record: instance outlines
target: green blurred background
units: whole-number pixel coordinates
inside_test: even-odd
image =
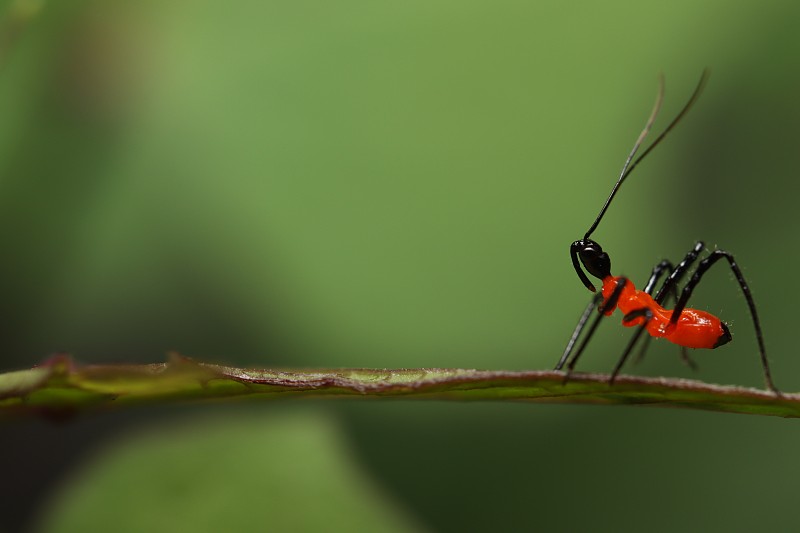
[[[464,2],[320,2],[97,1],[4,1],[0,50],[0,342],[3,370],[29,367],[55,351],[69,351],[81,362],[161,362],[171,348],[205,361],[251,366],[551,368],[589,297],[573,271],[566,249],[593,221],[652,105],[660,71],[668,80],[662,127],[686,101],[704,66],[713,69],[710,82],[697,107],[630,180],[594,237],[613,255],[614,271],[642,284],[653,264],[665,257],[678,260],[698,238],[734,252],[755,292],[777,385],[788,392],[800,388],[800,363],[792,350],[800,222],[795,201],[800,167],[800,4],[793,2]],[[401,531],[525,530],[706,531],[791,530],[800,525],[795,509],[800,428],[794,421],[664,409],[506,404],[332,401],[175,407],[87,416],[60,424],[31,420],[3,421],[0,433],[2,531],[190,530]],[[693,305],[720,314],[730,325],[736,341],[717,351],[696,352],[700,380],[761,386],[756,344],[743,298],[729,272],[718,266],[696,292]],[[628,337],[616,317],[602,328],[580,368],[609,371]],[[691,377],[671,344],[655,343],[647,360],[630,373]]]

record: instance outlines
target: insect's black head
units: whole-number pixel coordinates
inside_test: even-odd
[[[579,277],[584,284],[590,291],[595,292],[595,288],[581,268],[577,258],[579,258],[584,267],[589,274],[601,280],[610,275],[611,266],[610,257],[604,252],[599,244],[589,238],[585,238],[581,240],[573,242],[570,249],[573,265]]]

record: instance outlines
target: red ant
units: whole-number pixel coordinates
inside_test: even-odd
[[[612,276],[610,258],[597,242],[590,239],[621,185],[634,169],[665,137],[689,110],[701,94],[708,78],[706,69],[689,100],[676,117],[637,159],[632,160],[654,122],[662,104],[664,92],[664,82],[661,76],[656,102],[644,128],[627,158],[617,181],[596,219],[582,239],[572,243],[570,250],[572,261],[579,278],[591,292],[597,291],[581,268],[578,259],[588,273],[602,281],[602,291],[594,296],[582,315],[555,369],[560,371],[567,362],[566,382],[603,316],[610,316],[617,307],[624,313],[623,326],[638,327],[610,376],[609,383],[613,383],[635,345],[645,330],[649,333],[639,354],[639,359],[643,356],[652,337],[663,337],[680,346],[683,360],[694,368],[694,364],[689,358],[685,348],[716,348],[733,340],[728,327],[718,318],[706,312],[685,307],[695,288],[709,268],[723,258],[727,260],[739,284],[747,302],[755,328],[766,383],[771,392],[779,393],[773,383],[766,355],[761,328],[752,295],[740,269],[730,253],[723,250],[714,250],[700,262],[694,273],[679,295],[677,285],[704,249],[704,243],[699,241],[676,267],[666,259],[655,266],[644,290],[637,290],[627,277]],[[595,306],[599,313],[576,352],[568,359]],[[670,294],[676,302],[674,310],[667,310],[661,305]],[[653,292],[658,279],[667,274],[666,279],[654,297]]]

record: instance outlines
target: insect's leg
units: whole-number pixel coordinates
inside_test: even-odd
[[[653,316],[652,311],[648,308],[641,308],[633,311],[625,315],[622,322],[627,322],[644,316],[645,320],[639,327],[631,339],[621,357],[615,367],[609,379],[609,384],[613,384],[616,378],[636,343],[643,333],[644,332],[649,321]]]
[[[583,312],[567,345],[562,355],[555,368],[556,371],[561,370],[574,347],[580,334],[583,330],[593,309],[597,308],[602,300],[602,293],[599,292],[593,295],[589,303]]]
[[[653,337],[649,336],[645,338],[645,339],[634,360],[634,365],[638,365],[643,360],[646,353],[649,348],[652,338]]]
[[[643,289],[643,291],[652,296],[655,286],[662,274],[666,272],[668,276],[672,274],[675,268],[669,260],[663,260],[655,266],[646,284]]]
[[[694,360],[689,356],[688,349],[683,346],[679,346],[681,361],[694,371],[698,371],[698,366]],[[634,360],[634,364],[639,364],[643,359],[649,347],[653,337],[647,336]]]
[[[605,316],[606,311],[615,307],[623,290],[629,281],[625,278],[621,278],[617,283],[616,287],[607,300],[598,307],[599,314],[592,324],[578,349],[571,358],[567,364],[567,371],[565,377],[564,382],[568,381],[569,375],[573,370],[578,359],[593,335],[599,323]]]
[[[676,303],[678,299],[678,292],[677,283],[683,274],[680,274],[673,279],[672,283],[668,286],[671,277],[677,269],[667,260],[663,260],[655,266],[648,281],[643,290],[648,294],[652,295],[656,284],[662,274],[667,273],[668,277],[659,291],[660,299],[656,298],[656,302],[661,304],[666,300],[667,296],[673,296]],[[704,246],[702,242],[698,242],[693,249],[679,265],[680,270],[684,273],[696,258],[698,252],[702,250]],[[642,361],[652,341],[652,337],[647,336],[636,357],[634,363],[637,364]],[[696,371],[697,365],[691,360],[685,347],[681,346],[680,351],[682,361]],[[665,292],[668,287],[670,292]]]
[[[642,290],[646,293],[652,295],[656,284],[663,273],[667,273],[668,277],[671,275],[675,268],[669,260],[663,260],[655,266],[646,284]],[[634,363],[637,364],[642,361],[649,347],[652,337],[647,336],[636,357]],[[674,292],[676,301],[677,301],[677,288]]]
[[[705,247],[703,241],[698,241],[693,248],[687,253],[685,257],[672,271],[654,298],[660,305],[665,299],[669,290],[675,291],[675,299],[678,300],[677,293],[677,285]]]
[[[683,363],[687,365],[692,371],[697,371],[699,367],[695,361],[689,356],[688,349],[684,346],[680,346],[681,359]]]
[[[766,354],[762,332],[752,294],[739,267],[730,253],[723,250],[715,250],[705,259],[701,261],[693,275],[683,290],[670,319],[670,324],[676,324],[682,312],[686,307],[694,289],[701,280],[706,271],[719,260],[725,258],[728,262],[739,284],[747,302],[753,322],[760,353],[761,363],[763,368],[766,384],[771,391],[778,393],[772,379]]]

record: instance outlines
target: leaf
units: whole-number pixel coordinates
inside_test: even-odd
[[[148,427],[127,432],[77,465],[77,472],[60,483],[49,503],[37,513],[44,519],[33,530],[52,532],[107,531],[111,523],[115,533],[188,531],[193,532],[235,531],[414,532],[426,531],[403,506],[393,500],[350,449],[350,442],[335,420],[320,410],[301,409],[269,412],[241,410],[234,414],[219,412],[157,422]]]
[[[714,385],[692,380],[620,376],[613,385],[608,384],[608,375],[575,373],[565,385],[563,373],[551,371],[498,371],[459,369],[342,369],[272,370],[244,369],[198,362],[173,353],[166,363],[138,365],[76,365],[68,355],[57,355],[33,369],[0,374],[0,413],[38,413],[48,416],[71,415],[84,409],[111,408],[144,403],[235,398],[271,399],[297,396],[432,399],[436,400],[525,401],[545,403],[635,404],[666,406],[787,417],[800,417],[800,394],[775,394],[750,388]]]

